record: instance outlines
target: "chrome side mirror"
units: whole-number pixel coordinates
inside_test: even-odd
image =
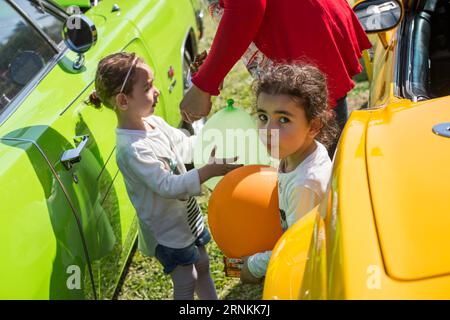
[[[63,28],[63,35],[64,41],[67,47],[74,52],[78,53],[78,59],[74,62],[73,67],[75,70],[79,70],[83,67],[84,63],[84,53],[88,51],[91,47],[95,45],[97,40],[97,32],[96,28],[94,24],[90,19],[85,16],[81,14],[74,14],[69,17],[66,21]]]
[[[366,33],[377,33],[391,30],[398,26],[403,17],[404,10],[402,4],[399,0],[366,0],[358,3],[352,8]]]

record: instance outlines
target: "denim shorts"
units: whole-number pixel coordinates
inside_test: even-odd
[[[169,274],[179,265],[184,266],[196,263],[199,258],[199,254],[198,247],[203,246],[210,242],[211,236],[208,230],[205,226],[202,232],[194,242],[190,245],[184,248],[178,249],[167,247],[160,244],[157,245],[155,251],[155,255],[157,259],[162,265],[164,268],[164,273]]]

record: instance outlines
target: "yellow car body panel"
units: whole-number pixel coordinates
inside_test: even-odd
[[[278,300],[295,299],[299,296],[300,288],[302,281],[300,275],[304,274],[304,271],[308,257],[314,227],[317,216],[316,211],[313,210],[292,227],[287,230],[279,240],[272,254],[278,257],[272,261],[266,274],[266,278],[263,299],[274,299]],[[287,268],[284,266],[290,266]]]
[[[448,184],[450,180],[450,139],[436,135],[432,130],[433,126],[442,122],[442,118],[450,120],[450,97],[437,99],[408,105],[401,103],[392,104],[373,114],[368,125],[367,156],[368,174],[375,218],[386,268],[391,277],[400,280],[416,280],[450,274],[450,205]],[[439,150],[438,156],[435,150]]]

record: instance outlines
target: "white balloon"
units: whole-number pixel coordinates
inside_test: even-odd
[[[217,112],[208,120],[198,136],[194,150],[194,164],[196,168],[201,167],[208,163],[212,149],[216,146],[215,158],[232,158],[238,155],[238,159],[235,163],[247,165],[252,164],[257,164],[268,165],[272,162],[266,148],[259,138],[257,126],[255,119],[242,109],[233,106],[234,101],[230,99],[227,107]],[[207,181],[204,185],[213,190],[222,177],[215,177]]]

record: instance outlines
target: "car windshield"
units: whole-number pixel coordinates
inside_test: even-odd
[[[0,107],[0,114],[4,112],[8,106],[35,77],[42,70],[47,66],[49,62],[57,53],[48,41],[18,12],[5,0],[0,0]],[[40,19],[42,25],[46,25],[49,31],[56,29],[55,25],[48,22],[44,22],[45,19]],[[53,38],[55,42],[59,41],[57,37]]]

